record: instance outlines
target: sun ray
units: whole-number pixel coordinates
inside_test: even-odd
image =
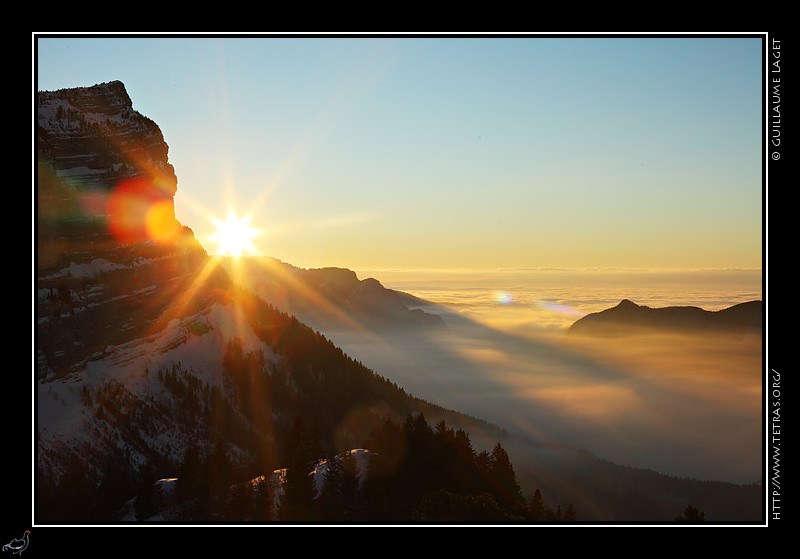
[[[258,251],[252,242],[253,239],[261,234],[261,231],[250,227],[249,223],[250,219],[249,216],[238,218],[233,211],[230,211],[225,221],[214,218],[211,218],[218,231],[209,238],[218,243],[218,247],[216,254],[228,256],[240,256],[245,253],[253,254],[257,254]]]

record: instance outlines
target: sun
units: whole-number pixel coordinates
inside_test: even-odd
[[[244,252],[256,254],[257,250],[251,240],[259,235],[260,231],[249,226],[249,222],[250,218],[246,216],[239,218],[232,212],[229,213],[225,221],[214,219],[212,220],[217,228],[217,232],[211,236],[212,240],[218,243],[217,254],[229,256],[241,256]]]

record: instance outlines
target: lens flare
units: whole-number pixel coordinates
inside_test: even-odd
[[[513,301],[513,297],[508,291],[499,290],[494,292],[494,301],[500,304],[505,305],[511,304]]]
[[[561,314],[576,317],[583,317],[586,313],[576,308],[563,304],[546,301],[538,301],[536,304],[537,307]]]
[[[174,208],[171,197],[166,197],[162,189],[146,177],[141,177],[120,182],[109,195],[106,204],[106,210],[109,231],[120,243],[127,244],[152,240],[164,242],[170,239],[179,228],[174,216]]]

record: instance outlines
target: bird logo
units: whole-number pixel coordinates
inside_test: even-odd
[[[29,537],[30,531],[26,530],[22,538],[18,539],[14,539],[8,543],[3,546],[3,551],[10,551],[14,554],[20,555],[27,547],[29,542]]]

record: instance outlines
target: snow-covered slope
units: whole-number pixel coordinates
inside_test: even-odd
[[[190,315],[170,320],[164,328],[150,335],[121,344],[106,346],[101,353],[89,358],[81,370],[63,377],[39,379],[37,385],[37,417],[39,469],[44,472],[55,470],[56,475],[66,450],[84,453],[101,452],[102,448],[112,444],[129,456],[133,466],[139,468],[148,462],[153,451],[179,462],[187,447],[195,443],[198,432],[190,425],[182,425],[170,416],[171,407],[178,405],[158,373],[179,368],[205,386],[224,389],[223,359],[227,342],[233,338],[240,339],[246,352],[262,352],[274,367],[279,361],[272,348],[256,337],[249,325],[243,322],[233,306],[218,303]],[[107,412],[118,405],[117,413],[143,414],[140,428],[133,439],[126,423],[113,420]],[[56,457],[51,449],[59,449]]]

